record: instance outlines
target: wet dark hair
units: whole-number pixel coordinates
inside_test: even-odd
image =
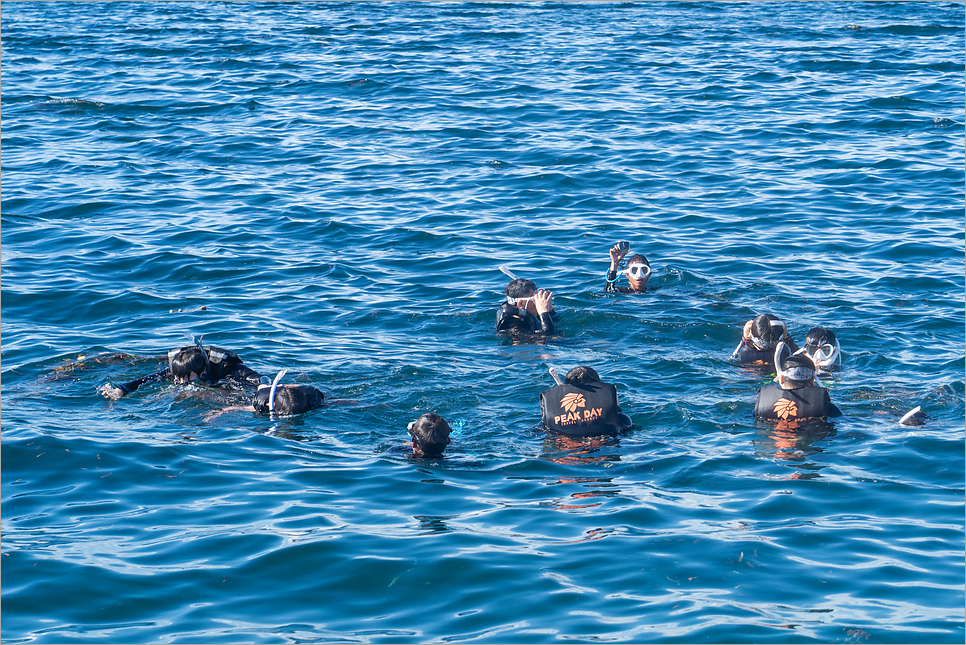
[[[208,365],[205,355],[201,348],[194,346],[188,346],[180,349],[170,360],[170,366],[172,374],[176,381],[180,381],[188,379],[193,372],[199,375],[205,374],[206,379],[211,377],[206,372]]]
[[[834,332],[824,327],[815,327],[808,332],[805,339],[805,347],[815,347],[824,343],[828,343],[834,346],[837,340]]]
[[[427,457],[436,457],[442,455],[446,447],[450,442],[451,428],[444,418],[434,413],[426,413],[419,417],[410,431],[421,453]]]
[[[639,263],[650,267],[649,261],[647,259],[643,254],[635,254],[626,259],[626,266]]]
[[[512,298],[525,298],[532,294],[537,289],[535,284],[532,280],[518,278],[513,280],[505,287],[504,292],[507,297]]]
[[[769,314],[762,314],[754,318],[751,329],[751,334],[753,341],[761,349],[766,350],[775,348],[785,333],[786,329],[784,325],[772,325],[772,321],[776,321],[781,322],[781,319],[776,316]],[[757,341],[761,341],[760,345]]]
[[[566,374],[564,382],[569,385],[577,385],[595,382],[600,382],[599,374],[592,368],[587,366],[579,366],[572,369]]]
[[[805,354],[794,354],[781,361],[781,371],[802,367],[812,371],[814,377],[815,366],[814,362]],[[785,389],[796,389],[807,385],[812,382],[812,378],[801,380],[791,379],[786,377],[782,386]]]
[[[280,386],[276,388],[274,412],[281,415],[292,415],[301,414],[323,406],[324,402],[324,394],[314,386],[300,385],[298,386]],[[251,403],[257,412],[269,413],[268,399],[271,392],[271,386],[259,387]]]

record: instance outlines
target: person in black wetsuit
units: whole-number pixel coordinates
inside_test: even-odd
[[[540,398],[544,429],[572,436],[597,436],[617,433],[633,426],[633,422],[630,417],[620,411],[615,385],[602,383],[595,369],[585,366],[574,367],[567,373],[564,383],[541,393]]]
[[[616,285],[619,267],[629,249],[629,243],[622,241],[610,249],[610,266],[605,281],[605,291],[630,294],[637,293],[645,293],[647,283],[651,274],[649,262],[643,254],[636,254],[628,258],[624,272],[630,286],[626,287]]]
[[[762,314],[744,324],[742,340],[732,355],[740,364],[747,365],[774,366],[775,349],[780,342],[784,342],[793,352],[799,351],[797,346],[788,333],[785,323],[776,316],[769,314]]]
[[[533,281],[517,278],[508,283],[504,291],[507,298],[498,311],[496,317],[496,332],[523,333],[550,336],[555,333],[556,314],[552,304],[552,292],[542,289],[538,289]]]
[[[198,344],[170,350],[168,354],[168,366],[160,371],[120,385],[106,384],[98,391],[108,399],[117,400],[135,391],[145,384],[162,380],[173,379],[175,383],[184,384],[197,380],[203,380],[210,384],[214,384],[225,379],[230,379],[229,385],[259,385],[262,381],[262,375],[244,365],[241,358],[234,352],[213,346],[202,346]]]
[[[831,402],[827,389],[814,385],[815,365],[809,357],[803,354],[792,355],[790,349],[781,343],[775,352],[775,360],[781,364],[778,373],[778,385],[770,384],[759,389],[755,410],[755,418],[781,422],[785,425],[792,427],[807,419],[824,419],[843,415],[840,409]]]

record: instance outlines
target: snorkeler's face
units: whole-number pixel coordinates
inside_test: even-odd
[[[629,266],[625,274],[632,289],[636,291],[644,291],[651,274],[650,268],[645,265],[635,265],[630,267]]]
[[[203,375],[196,372],[192,371],[187,378],[183,377],[175,379],[177,383],[182,384],[186,384],[193,381],[201,379]]]

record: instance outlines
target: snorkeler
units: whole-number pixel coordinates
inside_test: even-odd
[[[744,324],[742,340],[733,353],[732,358],[745,365],[769,365],[774,366],[775,350],[779,342],[783,342],[790,348],[793,353],[798,351],[798,347],[788,333],[786,324],[776,316],[769,314],[762,314]]]
[[[203,380],[210,384],[214,384],[231,376],[231,381],[249,385],[258,385],[262,378],[260,374],[244,365],[241,358],[234,352],[213,346],[203,346],[199,340],[195,345],[170,350],[167,356],[168,366],[160,371],[120,385],[106,384],[99,389],[100,393],[109,399],[117,400],[137,390],[142,385],[162,380],[173,379],[175,383],[184,384],[197,380]]]
[[[541,393],[540,397],[543,425],[545,429],[572,436],[592,436],[615,434],[633,426],[633,422],[628,415],[621,412],[618,402],[616,389],[614,385],[601,382],[599,375],[594,369],[586,366],[579,366],[570,370],[561,384],[555,372],[551,372],[559,385]]]
[[[834,368],[841,360],[841,348],[834,332],[824,327],[815,327],[806,334],[804,347],[801,351],[811,358],[817,368],[827,370]]]
[[[556,314],[552,304],[552,292],[537,288],[534,282],[526,279],[514,278],[505,288],[506,301],[500,306],[496,316],[496,332],[526,333],[548,336],[554,335]]]
[[[618,272],[623,260],[629,249],[629,242],[621,241],[610,249],[610,266],[605,279],[605,292],[634,293],[644,293],[652,270],[647,259],[643,254],[636,254],[628,258],[624,271],[630,285],[629,287],[618,286],[616,283],[618,278]]]
[[[840,409],[831,402],[827,389],[814,385],[815,373],[815,365],[809,357],[801,353],[793,354],[788,346],[780,342],[775,352],[775,362],[779,364],[778,373],[778,385],[770,384],[759,389],[755,410],[755,418],[788,422],[815,418],[824,419],[843,415]]]
[[[264,376],[252,399],[251,406],[255,412],[283,415],[292,415],[301,414],[322,407],[324,403],[324,396],[322,392],[313,386],[305,385],[278,385],[287,370],[282,370],[271,383],[267,383],[268,379]]]
[[[442,456],[446,448],[450,443],[451,428],[443,417],[434,413],[426,413],[408,425],[407,430],[412,437],[412,454],[415,456],[433,458]]]

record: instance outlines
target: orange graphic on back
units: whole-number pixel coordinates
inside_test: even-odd
[[[578,407],[583,408],[585,407],[585,400],[582,394],[576,393],[569,393],[562,398],[560,404],[566,412],[571,413],[575,411]]]
[[[794,401],[783,399],[779,399],[774,405],[773,410],[778,418],[784,420],[790,417],[797,417],[797,407]]]

